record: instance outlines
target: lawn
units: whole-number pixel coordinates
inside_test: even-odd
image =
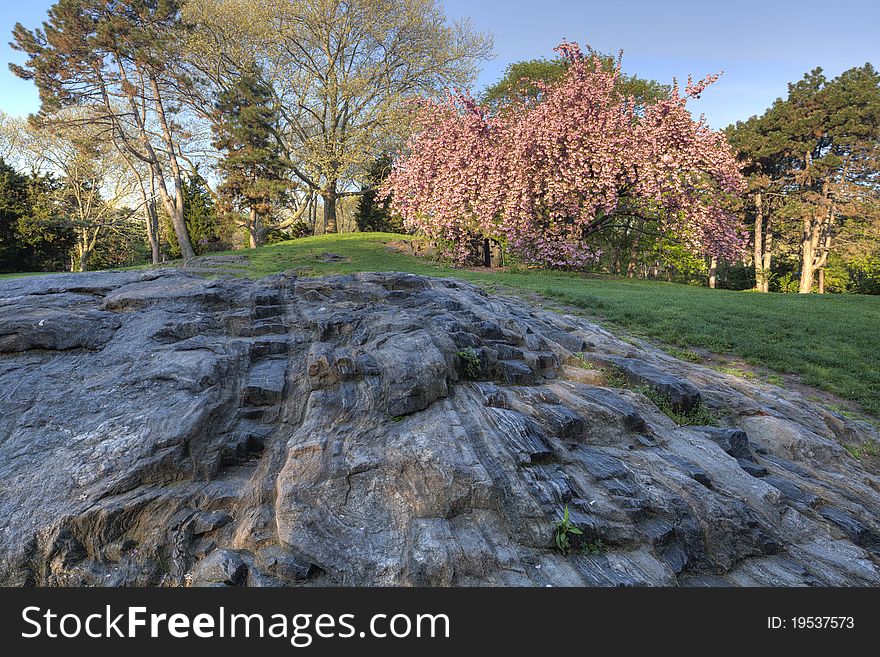
[[[8,279],[17,278],[28,276],[35,276],[46,275],[46,272],[21,272],[23,273],[0,274],[0,280]]]
[[[880,418],[880,349],[876,348],[880,326],[880,297],[830,295],[810,296],[724,291],[667,283],[525,270],[505,272],[462,270],[388,250],[387,241],[410,238],[398,235],[370,233],[312,237],[249,251],[237,251],[232,254],[250,256],[249,275],[259,277],[295,269],[307,277],[363,271],[401,271],[434,276],[453,276],[496,289],[526,290],[581,310],[584,314],[625,329],[633,334],[684,347],[703,348],[714,353],[735,355],[749,363],[782,373],[798,375],[803,382],[856,402],[867,412]],[[324,257],[328,252],[342,257],[343,261],[329,261]]]

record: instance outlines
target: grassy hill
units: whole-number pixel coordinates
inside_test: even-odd
[[[880,297],[761,294],[720,290],[657,282],[524,270],[497,272],[455,269],[388,249],[387,242],[408,237],[388,234],[346,234],[308,238],[233,254],[250,256],[246,274],[257,277],[297,269],[304,277],[364,271],[403,271],[425,275],[457,277],[498,290],[534,293],[588,316],[622,328],[635,335],[656,340],[680,349],[669,349],[677,356],[697,361],[702,360],[706,352],[731,355],[749,365],[798,376],[801,381],[857,403],[867,412],[880,418],[880,349],[876,348],[880,326]],[[738,373],[745,376],[755,376],[744,367]],[[781,383],[781,378],[770,375],[769,381]],[[325,257],[329,253],[341,256],[342,260]]]

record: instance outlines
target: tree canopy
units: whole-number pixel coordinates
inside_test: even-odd
[[[727,136],[745,164],[750,180],[752,214],[757,242],[764,231],[762,249],[766,251],[766,240],[776,235],[789,249],[798,260],[799,291],[806,293],[814,289],[818,270],[820,290],[824,290],[824,272],[839,242],[866,229],[865,223],[876,223],[880,201],[880,74],[869,64],[846,71],[833,80],[828,80],[821,69],[811,70],[802,80],[789,85],[788,97],[778,100],[761,117],[753,117],[728,128]],[[759,280],[771,274],[758,272]]]
[[[608,70],[602,58],[591,51],[583,53],[576,43],[563,43],[557,51],[569,62],[566,73],[558,83],[545,89],[537,102],[523,101],[499,115],[465,95],[450,95],[446,101],[423,101],[418,131],[409,144],[408,154],[397,163],[386,185],[386,192],[393,195],[393,207],[405,218],[409,227],[418,229],[448,245],[447,252],[460,261],[468,259],[474,236],[496,240],[531,262],[566,268],[584,267],[598,257],[591,244],[596,233],[615,227],[621,218],[648,217],[664,228],[675,228],[681,241],[694,251],[719,256],[736,254],[744,245],[738,221],[726,207],[727,197],[738,194],[745,185],[735,159],[723,135],[692,119],[686,107],[688,100],[698,96],[717,76],[689,83],[683,91],[675,84],[666,98],[639,111],[632,98],[619,95],[620,67]]]

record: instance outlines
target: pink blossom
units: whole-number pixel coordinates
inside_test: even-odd
[[[683,96],[675,83],[669,97],[637,113],[635,100],[615,94],[620,74],[619,65],[609,72],[591,50],[585,55],[576,43],[565,42],[556,50],[572,64],[560,84],[544,88],[540,102],[512,106],[495,116],[466,94],[449,94],[443,101],[422,100],[418,129],[385,185],[385,193],[393,196],[393,207],[411,229],[421,230],[460,262],[468,258],[473,237],[492,237],[529,262],[557,268],[583,268],[599,256],[590,247],[593,236],[623,218],[635,216],[651,217],[696,253],[731,257],[743,248],[743,237],[737,219],[725,209],[729,198],[743,192],[745,184],[735,157],[721,133],[710,130],[702,118],[695,122],[686,108],[688,100],[699,96],[719,76],[715,75],[696,82],[689,78]]]

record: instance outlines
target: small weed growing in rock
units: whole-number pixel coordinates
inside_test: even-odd
[[[556,522],[554,538],[556,546],[563,554],[567,555],[570,551],[571,545],[570,535],[575,535],[579,536],[583,534],[581,530],[571,522],[569,508],[566,504],[562,518]]]
[[[597,369],[595,365],[587,360],[583,352],[578,352],[573,355],[577,360],[577,366],[583,369],[588,370],[595,370]]]
[[[866,455],[872,457],[876,457],[880,456],[880,445],[875,441],[868,441],[862,445],[862,452]]]
[[[752,372],[745,371],[738,368],[727,366],[720,366],[715,368],[719,372],[730,375],[749,380],[754,380],[757,376]]]
[[[680,360],[695,363],[702,363],[702,357],[698,354],[688,349],[680,349],[672,347],[666,348],[666,352],[670,355]]]
[[[398,416],[394,416],[391,418],[392,422],[397,423],[402,422],[405,418],[405,416],[399,415]]]
[[[465,373],[468,378],[475,379],[479,377],[481,373],[481,363],[478,354],[472,349],[468,349],[457,352],[458,357],[462,360],[465,369]]]
[[[875,441],[868,441],[860,445],[844,444],[844,447],[852,457],[858,460],[863,460],[867,458],[875,458],[880,457],[880,444]]]
[[[641,394],[648,398],[657,408],[680,426],[717,426],[718,419],[702,402],[689,411],[681,412],[674,409],[670,401],[666,396],[647,385],[633,387],[633,391]]]
[[[581,553],[588,556],[597,556],[604,553],[606,549],[606,547],[601,539],[597,539],[597,540],[584,544],[581,549]]]
[[[606,385],[613,388],[625,388],[627,385],[627,380],[623,371],[616,367],[613,367],[608,369],[604,370]]]

